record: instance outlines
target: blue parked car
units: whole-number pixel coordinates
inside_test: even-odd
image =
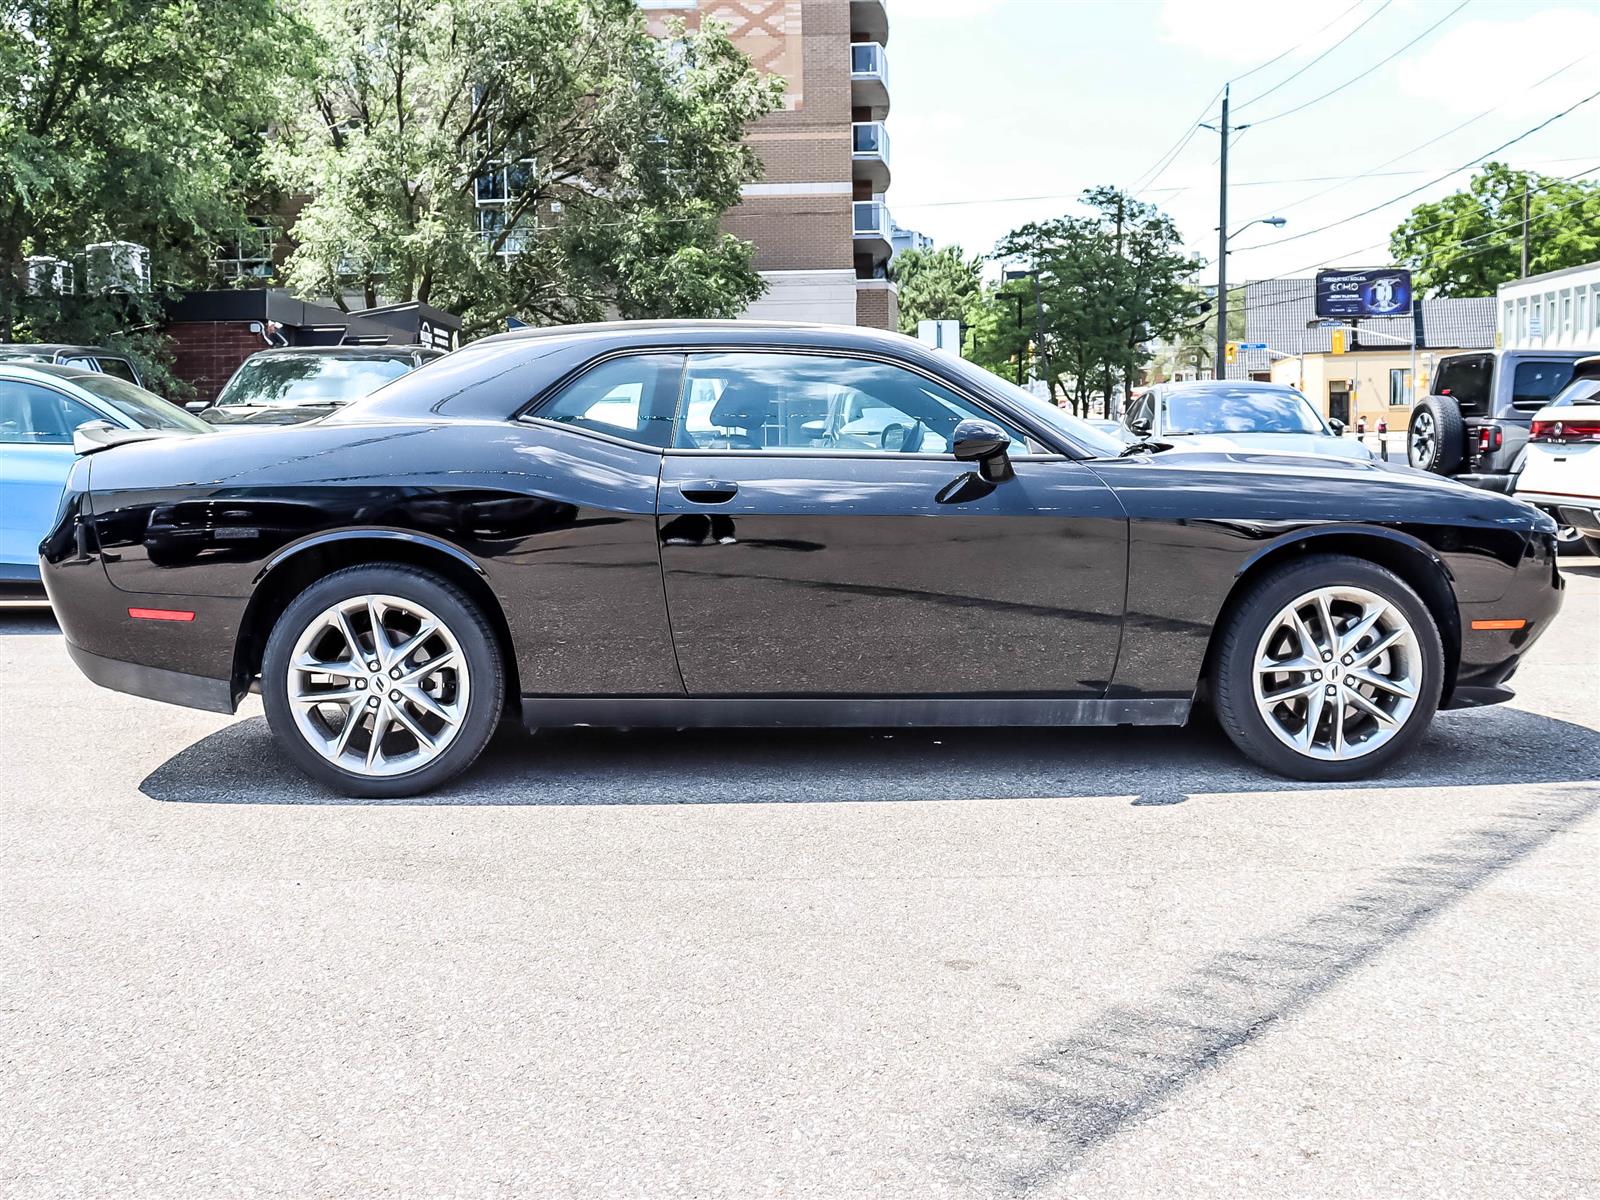
[[[171,434],[206,434],[213,428],[184,410],[131,383],[99,371],[44,362],[0,361],[0,587],[30,589],[39,585],[38,546],[55,517],[67,476],[76,456],[73,446],[73,431],[88,422],[102,422],[121,430],[153,430]]]

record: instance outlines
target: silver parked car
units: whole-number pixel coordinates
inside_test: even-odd
[[[1214,451],[1242,451],[1317,455],[1370,461],[1375,455],[1357,440],[1343,437],[1344,424],[1336,419],[1327,422],[1298,389],[1265,382],[1216,380],[1156,384],[1132,401],[1122,419],[1122,435],[1126,440],[1168,443],[1175,447]]]

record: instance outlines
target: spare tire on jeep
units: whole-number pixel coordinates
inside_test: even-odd
[[[1409,464],[1416,468],[1443,475],[1451,474],[1461,465],[1465,447],[1465,427],[1458,404],[1451,397],[1430,395],[1423,399],[1413,412],[1407,434],[1407,455]]]

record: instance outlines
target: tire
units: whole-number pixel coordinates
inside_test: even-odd
[[[1375,563],[1340,555],[1313,555],[1271,570],[1250,585],[1228,620],[1213,661],[1211,684],[1219,722],[1236,746],[1256,763],[1289,778],[1321,782],[1354,779],[1376,772],[1408,750],[1425,731],[1438,707],[1444,673],[1444,653],[1438,629],[1425,604],[1399,576]],[[1330,663],[1317,596],[1343,592],[1328,603],[1332,626],[1344,638],[1356,633],[1357,619],[1382,610],[1372,630],[1337,648]],[[1392,634],[1398,634],[1354,682],[1343,662],[1348,654],[1361,669],[1361,655]],[[1306,669],[1262,673],[1258,692],[1257,663],[1307,661]],[[1316,650],[1308,656],[1305,638],[1285,615],[1294,605]],[[1374,703],[1389,716],[1391,728],[1369,713]],[[1297,695],[1272,706],[1272,696],[1299,691]],[[1383,689],[1364,681],[1375,676],[1388,682]],[[1304,733],[1307,717],[1314,722],[1310,739]],[[1354,692],[1367,701],[1366,707],[1349,697]],[[1328,689],[1333,687],[1336,704],[1329,703]]]
[[[1559,556],[1573,556],[1596,553],[1592,548],[1592,544],[1600,544],[1600,539],[1588,539],[1572,526],[1561,524],[1557,533],[1557,551]]]
[[[346,568],[317,581],[291,602],[273,627],[263,658],[262,691],[267,718],[278,743],[302,772],[341,795],[364,798],[398,798],[426,792],[461,774],[476,760],[494,732],[504,709],[505,673],[497,640],[481,608],[459,588],[431,572],[408,565],[382,564]],[[332,671],[307,671],[292,664],[312,660]],[[373,619],[383,631],[383,647],[373,646]],[[363,662],[350,653],[349,635],[360,643]],[[373,747],[373,731],[381,719],[385,733]]]
[[[1464,457],[1466,430],[1458,404],[1450,397],[1428,396],[1418,404],[1412,415],[1407,433],[1407,460],[1412,467],[1442,475],[1453,474],[1460,466]]]
[[[1589,554],[1595,556],[1600,557],[1600,537],[1592,537],[1585,535],[1584,542],[1588,549]]]

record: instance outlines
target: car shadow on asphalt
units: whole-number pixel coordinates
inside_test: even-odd
[[[865,730],[558,730],[532,734],[507,726],[468,774],[428,795],[400,801],[354,800],[335,795],[301,775],[278,750],[263,717],[246,719],[199,740],[162,763],[140,783],[144,795],[167,802],[271,804],[579,805],[854,802],[1042,798],[1128,797],[1134,805],[1155,807],[1183,803],[1189,795],[1372,786],[1368,783],[1315,785],[1286,781],[1254,767],[1238,753],[1213,721],[1202,716],[1185,728]],[[1384,788],[1571,781],[1600,777],[1600,732],[1510,707],[1440,714],[1420,747],[1381,776]]]
[[[1368,961],[1600,808],[1600,786],[1533,788],[1533,795],[1450,837],[1433,851],[1402,861],[1347,898],[1273,934],[1218,953],[1139,1003],[1106,1008],[1069,1035],[1016,1064],[997,1080],[992,1108],[977,1115],[984,1141],[962,1156],[963,1169],[986,1175],[984,1194],[1029,1195],[1060,1183],[1091,1152],[1123,1130],[1150,1119],[1190,1083],[1224,1066],[1229,1052],[1254,1043]]]

